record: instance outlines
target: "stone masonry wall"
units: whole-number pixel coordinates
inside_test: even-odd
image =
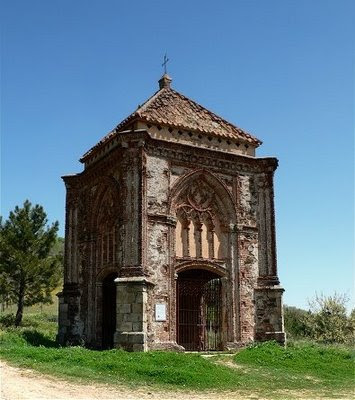
[[[258,241],[256,232],[249,232],[245,231],[239,233],[239,244],[238,248],[239,252],[239,277],[240,289],[239,287],[240,295],[240,318],[241,342],[251,342],[254,338],[255,316],[254,293],[254,289],[257,285],[258,271]]]
[[[168,226],[164,224],[151,222],[148,225],[148,255],[147,274],[148,278],[154,285],[149,292],[148,301],[148,341],[151,345],[154,342],[169,342],[169,326],[170,316],[168,311],[170,307],[170,297],[171,291],[168,254],[169,254],[168,239]],[[156,321],[155,314],[155,304],[165,304],[166,310],[166,321]]]
[[[218,206],[224,211],[224,200],[230,196],[236,219],[232,224],[223,217],[222,227],[227,249],[224,260],[209,260],[211,268],[218,268],[225,280],[225,287],[229,288],[228,301],[230,305],[227,319],[228,341],[245,343],[255,339],[260,340],[270,337],[282,341],[283,335],[282,306],[282,289],[278,286],[275,249],[272,174],[277,164],[275,159],[254,159],[171,143],[154,141],[141,134],[133,133],[134,141],[124,143],[81,174],[67,178],[66,251],[65,283],[63,292],[60,296],[60,314],[58,339],[63,343],[85,343],[100,347],[102,323],[102,281],[108,274],[117,273],[117,331],[115,337],[116,346],[132,350],[174,347],[176,336],[176,286],[175,230],[176,220],[169,212],[172,188],[184,177],[195,171],[206,176],[206,190],[218,181],[216,196]],[[101,232],[96,225],[101,218],[105,221],[113,221],[115,240],[114,257],[105,263],[99,262]],[[166,321],[156,321],[155,308],[157,304],[166,306]],[[194,260],[185,259],[178,261],[188,263]],[[97,218],[98,213],[108,213]]]
[[[283,321],[282,294],[284,290],[282,288],[272,287],[260,287],[255,289],[256,326],[255,333],[255,340],[263,341],[268,340],[275,340],[281,343],[285,343],[285,337]]]
[[[149,348],[159,348],[162,343],[168,343],[170,339],[170,323],[171,287],[169,263],[169,256],[170,252],[169,245],[169,222],[166,217],[167,216],[170,175],[169,161],[161,157],[156,157],[149,155],[146,159],[147,218],[148,220],[146,230],[146,255],[145,272],[148,279],[152,284],[148,292],[147,311],[147,329],[148,335],[147,340]],[[156,321],[155,310],[155,304],[165,305],[166,313],[166,321]]]

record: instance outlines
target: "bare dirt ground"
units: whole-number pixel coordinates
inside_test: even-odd
[[[84,384],[68,382],[60,379],[40,374],[31,370],[13,367],[2,361],[0,365],[1,371],[0,379],[1,393],[0,400],[91,400],[122,400],[144,400],[148,399],[157,400],[173,400],[178,399],[185,400],[198,399],[215,400],[224,399],[228,400],[237,399],[258,399],[258,396],[241,397],[238,393],[202,393],[170,392],[156,391],[151,388],[140,387],[133,390],[126,387],[111,386],[100,384]]]
[[[144,400],[148,399],[157,400],[190,400],[194,399],[199,400],[222,400],[255,399],[262,400],[259,394],[251,393],[244,393],[230,392],[226,393],[206,392],[201,393],[156,391],[151,388],[140,387],[133,390],[123,386],[111,386],[99,384],[88,384],[74,383],[40,374],[31,370],[14,367],[0,360],[0,374],[1,400]],[[314,399],[324,399],[324,397],[314,397],[308,393],[292,393],[285,390],[283,398]]]

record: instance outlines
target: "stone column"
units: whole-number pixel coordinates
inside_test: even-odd
[[[254,289],[254,296],[256,313],[255,318],[255,340],[260,341],[271,340],[275,340],[282,344],[285,343],[286,337],[284,330],[283,311],[282,296],[284,289],[278,286],[260,286]]]
[[[279,286],[279,280],[277,274],[276,243],[275,234],[274,196],[273,183],[273,171],[269,171],[259,175],[257,183],[259,196],[259,217],[258,221],[259,239],[259,275],[257,285],[254,291],[255,313],[255,340],[275,340],[281,343],[285,343],[285,338],[283,318],[282,297],[284,289]]]
[[[125,150],[123,160],[122,168],[124,172],[122,182],[122,190],[125,194],[124,200],[121,205],[121,209],[124,228],[124,235],[121,236],[123,254],[121,276],[139,276],[143,274],[142,244],[143,227],[142,216],[142,195],[143,188],[142,185],[142,158],[141,149],[132,145]]]
[[[255,324],[255,309],[254,298],[255,288],[257,285],[259,272],[258,261],[258,233],[256,227],[244,226],[237,226],[238,234],[238,264],[239,268],[238,272],[239,282],[239,306],[240,342],[247,343],[254,340]]]
[[[202,224],[200,221],[196,221],[195,224],[194,234],[195,242],[196,256],[197,258],[201,258],[202,256]]]
[[[135,277],[120,277],[115,280],[117,289],[117,306],[116,331],[114,337],[114,341],[115,347],[130,351],[147,351],[147,345],[147,287],[150,284],[144,276],[137,276]]]
[[[121,259],[122,264],[119,273],[121,277],[138,277],[143,276],[144,272],[143,264],[145,261],[143,241],[144,232],[143,225],[145,226],[146,222],[143,215],[144,206],[143,163],[143,155],[140,143],[126,143],[121,165],[122,175],[122,187],[121,189],[124,194],[123,200],[120,205],[121,227],[121,234],[118,240],[122,254]]]
[[[215,233],[214,228],[213,226],[208,227],[207,225],[207,231],[208,249],[208,254],[210,259],[214,259],[215,258],[214,241],[214,237]]]
[[[228,301],[227,310],[228,308],[228,336],[227,340],[229,349],[235,347],[236,343],[240,341],[240,306],[239,308],[240,299],[239,266],[238,257],[238,234],[237,225],[232,223],[229,226],[228,240],[229,244],[229,252],[228,257],[230,258],[231,268],[229,280],[229,290],[226,294]],[[224,287],[227,288],[227,282],[224,282]]]
[[[185,219],[184,218],[182,225],[182,243],[183,253],[183,257],[189,257],[190,253],[189,234],[189,220]]]
[[[79,195],[77,190],[67,181],[65,181],[67,190],[66,203],[65,247],[64,262],[64,283],[62,292],[58,293],[59,303],[59,325],[57,339],[60,344],[65,345],[73,345],[82,344],[83,340],[83,323],[80,316],[80,302],[81,292],[78,281],[79,279],[79,268],[77,235],[78,217],[78,201]]]
[[[273,172],[267,172],[259,175],[257,179],[258,197],[259,210],[258,215],[259,247],[259,273],[258,284],[267,286],[280,284],[277,275],[277,264],[276,251],[275,226],[274,203],[273,180]]]

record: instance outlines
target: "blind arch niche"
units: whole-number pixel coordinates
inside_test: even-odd
[[[224,260],[228,258],[229,246],[228,242],[230,225],[236,222],[235,211],[234,205],[230,193],[223,183],[214,175],[208,171],[200,170],[189,174],[178,181],[172,190],[171,203],[171,210],[177,221],[175,232],[175,255],[179,258],[187,258],[210,259]]]

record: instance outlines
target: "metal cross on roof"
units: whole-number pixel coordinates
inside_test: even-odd
[[[164,63],[163,61],[162,65],[164,68],[164,74],[167,74],[167,64],[169,60],[169,58],[167,58],[167,54],[165,52],[164,59]]]

